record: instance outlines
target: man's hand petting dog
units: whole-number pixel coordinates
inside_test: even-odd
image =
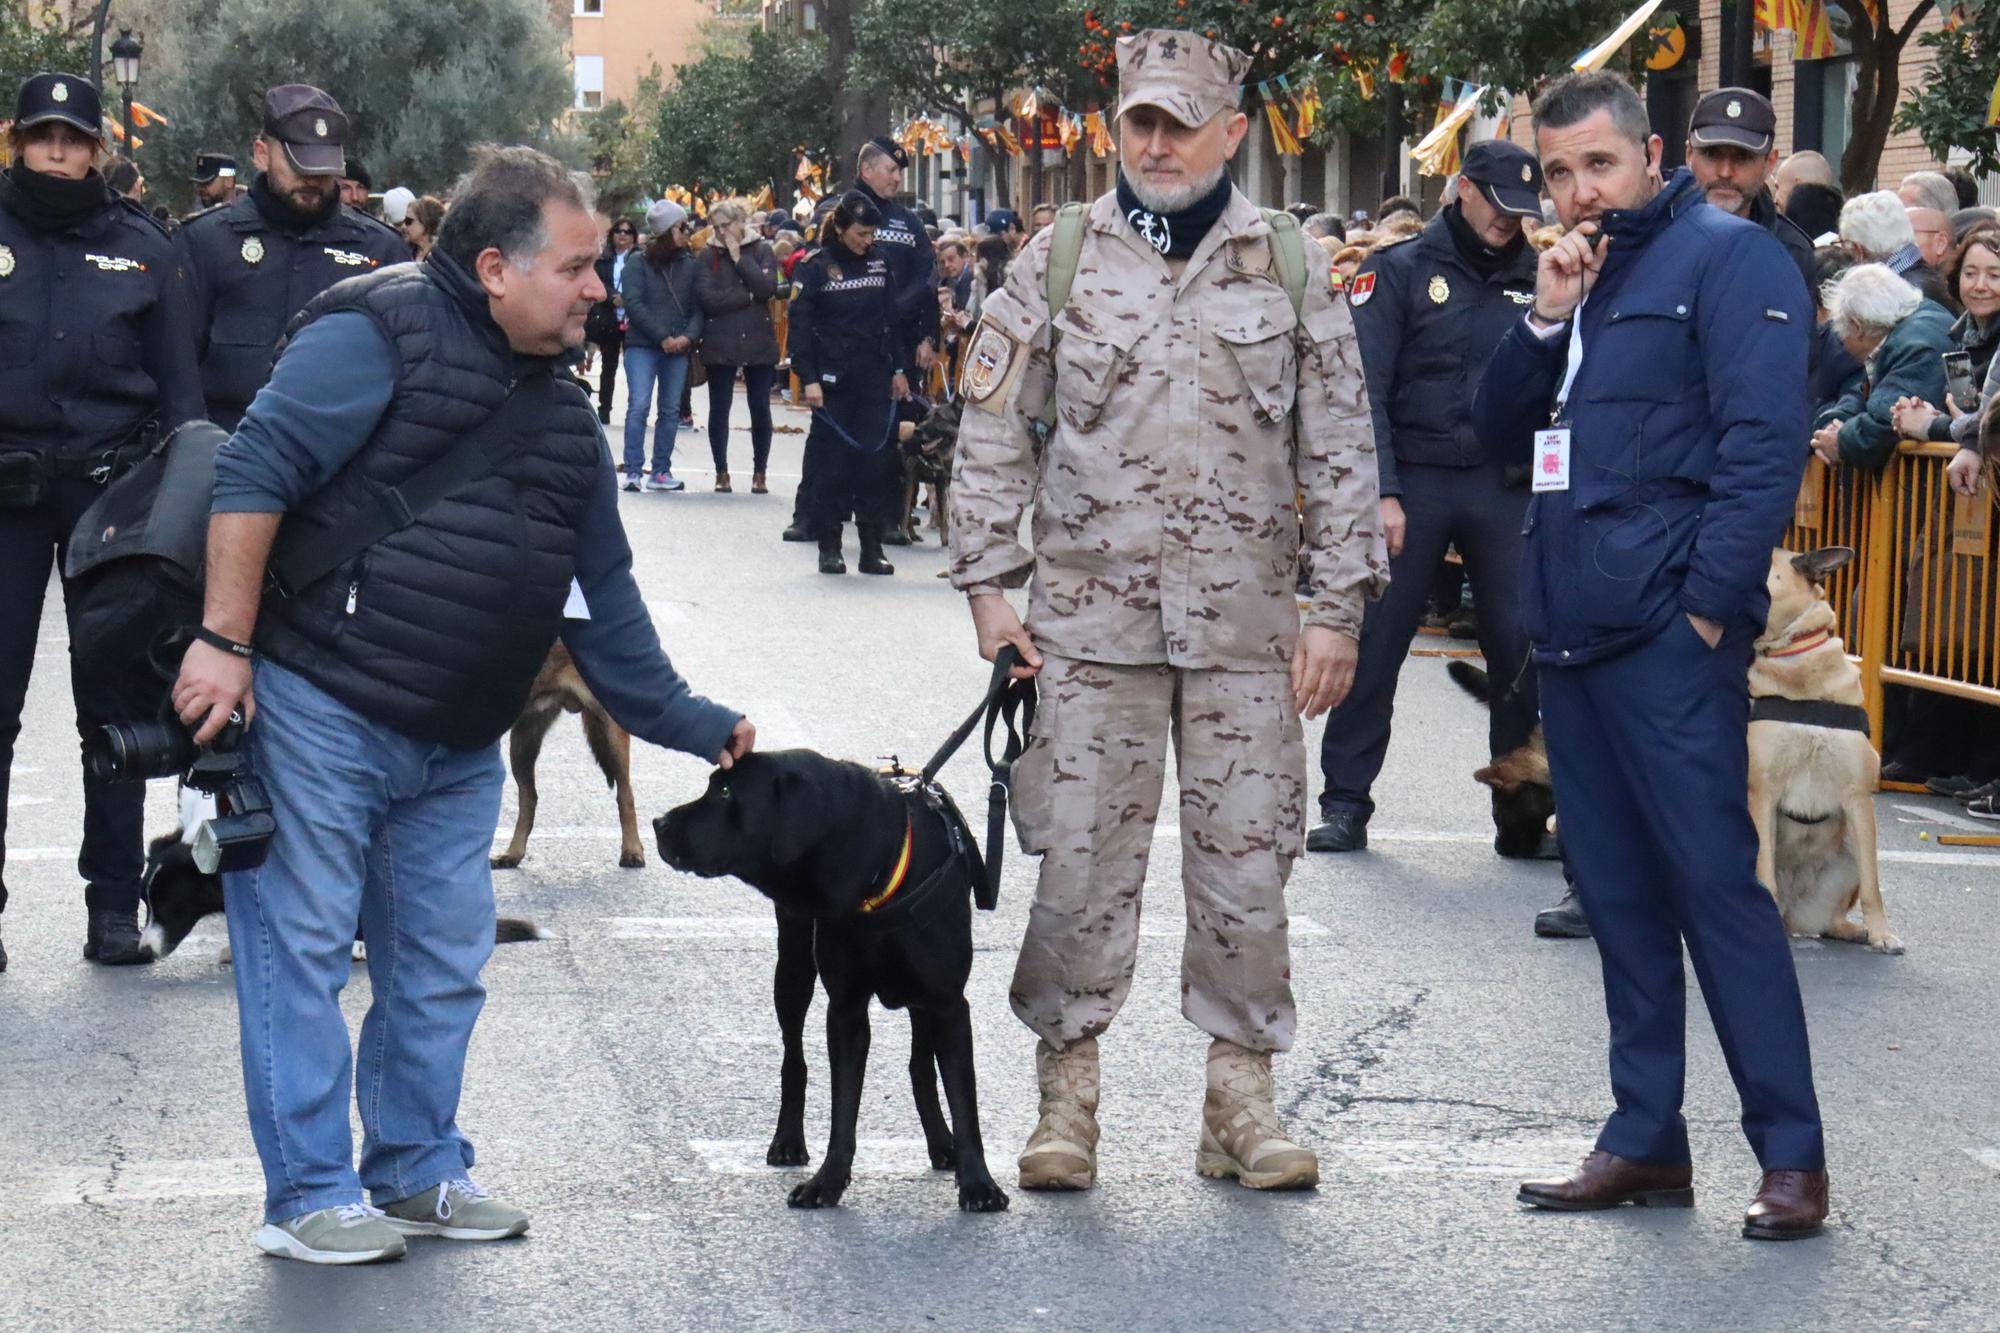
[[[969,601],[980,654],[984,660],[993,661],[1003,646],[1011,644],[1018,648],[1023,664],[1012,668],[1011,675],[1015,680],[1035,677],[1044,662],[1014,609],[1002,594],[992,593],[973,596]]]
[[[183,724],[193,730],[196,743],[206,745],[224,728],[233,713],[241,712],[246,725],[254,718],[255,708],[252,692],[252,661],[199,641],[188,646],[172,696],[172,706]]]
[[[1308,626],[1300,633],[1291,664],[1291,682],[1296,710],[1309,720],[1315,719],[1344,700],[1352,686],[1358,661],[1358,645],[1355,638],[1323,626]]]
[[[737,760],[752,752],[755,744],[756,730],[753,723],[747,718],[740,718],[733,728],[724,750],[716,759],[718,767],[726,771],[732,768]]]

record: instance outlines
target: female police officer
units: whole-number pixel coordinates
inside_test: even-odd
[[[841,532],[848,513],[854,514],[861,544],[860,570],[865,574],[893,574],[882,548],[885,527],[894,520],[900,480],[900,457],[889,441],[896,401],[908,393],[897,335],[897,317],[888,264],[873,242],[883,213],[865,194],[849,191],[827,217],[820,250],[797,272],[798,294],[791,309],[789,347],[807,405],[813,409],[805,471],[814,477],[809,503],[823,573],[845,574]]]
[[[0,175],[0,572],[0,871],[4,871],[5,798],[48,579],[75,522],[110,480],[174,427],[202,412],[182,280],[168,235],[140,208],[110,191],[97,168],[105,150],[98,94],[86,78],[45,72],[22,84],[12,127],[8,169]],[[138,934],[143,784],[103,785],[85,775],[85,827],[78,867],[86,882],[87,958],[106,965],[150,961]],[[87,735],[104,722],[136,720],[103,716],[102,699],[109,690],[88,661],[71,658],[71,679],[80,732]]]

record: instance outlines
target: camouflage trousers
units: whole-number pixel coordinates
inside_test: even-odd
[[[1058,1046],[1104,1032],[1120,1009],[1134,976],[1144,882],[1165,780],[1169,736],[1180,781],[1179,827],[1187,924],[1182,951],[1182,1013],[1198,1028],[1251,1049],[1288,1050],[1295,1032],[1284,887],[1303,840],[1307,759],[1285,671],[1182,670],[1166,665],[1122,666],[1046,656],[1032,740],[1016,769],[1013,808],[1022,848],[1042,856],[1038,885],[1009,997],[1016,1014],[1041,1037]]]

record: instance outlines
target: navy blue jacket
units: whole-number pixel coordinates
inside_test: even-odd
[[[631,345],[657,350],[670,338],[685,337],[698,344],[702,338],[705,320],[697,289],[698,261],[690,251],[677,251],[664,270],[657,268],[637,250],[628,258],[623,270],[621,290]]]
[[[1486,454],[1469,418],[1469,409],[1488,356],[1533,300],[1537,254],[1525,242],[1489,276],[1483,276],[1460,251],[1444,212],[1437,214],[1416,238],[1379,248],[1356,276],[1373,274],[1373,284],[1349,283],[1350,301],[1373,416],[1381,495],[1400,496],[1399,463],[1466,468],[1483,463]]]
[[[1581,311],[1583,361],[1561,416],[1571,432],[1571,488],[1534,496],[1527,521],[1522,616],[1540,662],[1575,666],[1620,652],[1657,634],[1684,611],[1735,628],[1763,626],[1770,555],[1789,521],[1805,461],[1807,345],[1813,322],[1796,269],[1769,231],[1707,205],[1683,168],[1647,206],[1605,213],[1606,259]],[[1566,365],[1570,329],[1544,339],[1523,320],[1505,338],[1489,364],[1475,401],[1475,422],[1490,453],[1516,462],[1527,432],[1547,425]]]

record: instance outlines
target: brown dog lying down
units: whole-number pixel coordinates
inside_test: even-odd
[[[524,710],[509,734],[510,762],[518,793],[517,823],[507,848],[490,859],[493,869],[515,869],[525,857],[536,814],[538,801],[535,767],[545,735],[561,712],[580,713],[591,753],[615,790],[621,828],[620,867],[639,868],[646,864],[646,851],[640,839],[631,774],[629,733],[619,726],[589,690],[565,646],[558,640],[532,684]]]
[[[1824,595],[1824,578],[1853,558],[1853,550],[1834,546],[1803,554],[1774,549],[1767,582],[1772,605],[1750,669],[1749,802],[1759,841],[1757,879],[1771,889],[1789,933],[1866,943],[1877,952],[1902,953],[1904,945],[1889,929],[1878,877],[1874,793],[1878,783],[1880,759],[1867,731],[1860,674],[1834,630],[1836,618]],[[1858,904],[1863,921],[1849,920]]]

